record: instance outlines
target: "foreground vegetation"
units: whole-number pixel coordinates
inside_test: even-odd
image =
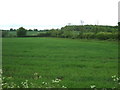
[[[7,77],[2,81],[11,85],[11,81],[13,86],[15,84],[22,87],[23,83],[28,83],[27,85],[31,85],[32,88],[32,86],[30,83],[33,83],[33,86],[38,87],[50,87],[56,87],[79,88],[88,88],[92,87],[103,88],[110,88],[117,87],[116,81],[116,78],[114,82],[114,78],[118,77],[118,43],[113,41],[108,41],[88,40],[80,40],[57,38],[41,38],[38,37],[34,38],[3,38],[3,68],[3,77]],[[56,85],[56,80],[59,81],[59,85],[58,82]],[[44,86],[43,82],[48,84]],[[8,87],[4,85],[4,89]],[[23,82],[22,84],[21,86],[21,82]]]

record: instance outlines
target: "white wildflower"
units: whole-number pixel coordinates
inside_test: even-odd
[[[39,76],[39,78],[42,78],[42,76]]]
[[[39,74],[38,73],[34,73],[35,76]]]
[[[42,82],[42,84],[45,84],[45,82]]]
[[[68,87],[62,86],[62,88],[66,88]]]
[[[56,79],[51,81],[54,83],[58,83],[62,80],[58,79]]]
[[[116,79],[113,79],[113,81],[116,81]]]
[[[93,88],[97,87],[94,85],[89,86],[92,88]]]
[[[117,82],[119,79],[120,78],[116,78]]]
[[[32,85],[33,85],[33,83],[29,83]]]

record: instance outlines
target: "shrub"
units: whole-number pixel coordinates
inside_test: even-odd
[[[72,37],[71,38],[73,39],[78,38],[79,33],[74,31],[72,33]]]
[[[111,33],[106,33],[106,37],[109,39],[114,39],[115,38],[115,34]]]
[[[63,31],[62,37],[63,36],[65,38],[74,38],[75,36],[74,32],[72,31]]]
[[[83,37],[83,33],[79,33],[77,37],[77,38],[82,39]]]
[[[109,32],[100,32],[96,34],[96,38],[101,40],[112,39],[114,38],[113,34]]]
[[[82,38],[89,39],[93,39],[95,36],[95,34],[90,32],[88,33],[83,33]]]

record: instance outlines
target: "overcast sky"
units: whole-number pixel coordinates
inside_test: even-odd
[[[89,24],[96,25],[94,24],[103,25],[117,25],[118,19],[118,1],[120,0],[0,0],[0,29],[8,29],[12,28],[16,29],[22,26],[26,28],[27,29],[31,28],[31,29],[35,28],[40,29],[44,29],[59,28],[64,26],[70,23],[73,25],[81,25],[81,20],[84,21],[83,25]]]

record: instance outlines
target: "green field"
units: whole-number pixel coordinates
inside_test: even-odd
[[[30,36],[35,35],[37,35],[39,33],[46,33],[46,31],[41,31],[43,32],[37,31],[27,31],[27,35],[32,35]],[[9,31],[8,34],[8,36],[17,36],[17,32],[15,31]]]
[[[112,79],[111,76],[119,74],[118,73],[118,43],[113,41],[108,41],[88,40],[80,40],[58,38],[3,38],[3,43],[2,41],[3,47],[3,58],[2,62],[3,64],[3,76],[8,77],[12,77],[12,81],[18,84],[22,82],[23,81],[28,80],[36,85],[36,87],[40,87],[38,86],[43,82],[50,82],[54,79],[58,78],[61,79],[60,85],[63,85],[69,88],[89,88],[91,84],[92,85],[96,85],[96,87],[101,88],[111,88],[117,85],[115,83]],[[34,73],[38,73],[41,78],[37,79],[34,78]]]

